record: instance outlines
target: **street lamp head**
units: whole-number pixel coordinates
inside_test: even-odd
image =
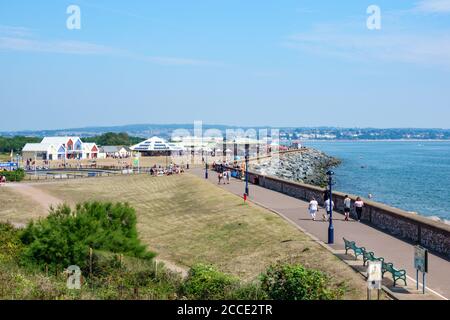
[[[326,173],[326,175],[330,176],[334,175],[334,172],[332,170],[328,170]]]

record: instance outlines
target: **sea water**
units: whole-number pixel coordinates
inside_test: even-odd
[[[411,212],[415,212],[428,217],[438,217],[450,223],[450,141],[344,141],[305,141],[302,145],[315,148],[342,160],[342,164],[334,169],[336,183],[335,190],[368,198],[369,193],[373,196],[372,200]]]

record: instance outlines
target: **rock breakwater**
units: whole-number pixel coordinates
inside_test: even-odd
[[[341,161],[322,152],[314,149],[304,149],[298,152],[281,154],[278,158],[271,158],[260,160],[259,162],[250,164],[250,170],[261,174],[273,176],[284,179],[324,187],[327,183],[327,178],[326,173],[328,169],[339,165]]]

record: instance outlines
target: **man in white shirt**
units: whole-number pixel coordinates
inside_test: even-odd
[[[330,199],[328,199],[325,201],[324,208],[325,206],[325,211],[322,215],[323,221],[328,221],[329,217],[330,207]],[[334,208],[334,203],[335,202],[331,201],[331,212]]]
[[[314,199],[316,198],[312,198],[312,200],[310,201],[308,209],[313,221],[315,221],[317,210],[318,212],[318,202]]]
[[[350,212],[351,208],[351,200],[348,195],[346,195],[344,201],[344,207],[345,221],[348,221],[349,219]]]

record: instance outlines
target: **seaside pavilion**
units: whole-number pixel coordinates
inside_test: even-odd
[[[155,136],[135,145],[130,148],[132,151],[137,152],[144,156],[171,155],[172,152],[182,152],[185,150],[181,146],[175,143],[170,143],[163,139]]]

